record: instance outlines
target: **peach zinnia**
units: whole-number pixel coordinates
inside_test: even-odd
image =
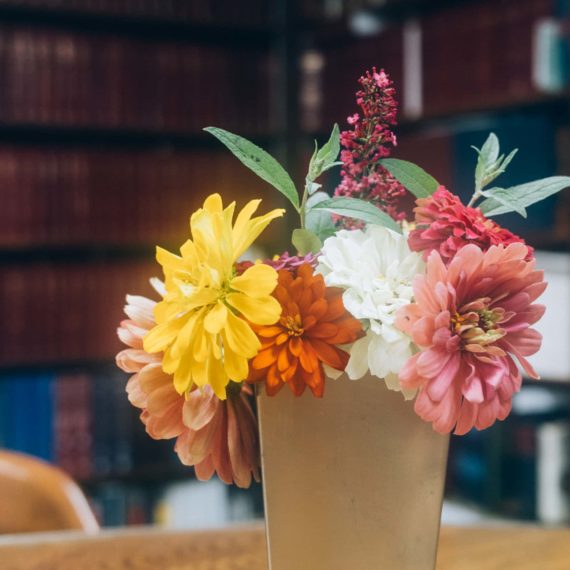
[[[208,480],[217,472],[220,479],[229,484],[235,482],[239,487],[248,488],[253,478],[259,482],[260,464],[256,418],[251,405],[252,393],[251,387],[242,383],[231,383],[225,401],[217,398],[212,388],[207,385],[200,389],[195,386],[185,395],[177,393],[171,375],[164,372],[161,365],[162,354],[150,354],[143,349],[143,337],[156,324],[153,314],[156,303],[144,297],[128,295],[125,310],[130,319],[122,321],[118,331],[119,338],[129,346],[117,355],[117,365],[126,372],[133,374],[126,385],[130,403],[141,410],[141,419],[149,435],[155,439],[176,439],[175,449],[182,463],[194,467],[197,479]]]
[[[343,372],[350,355],[336,345],[354,342],[362,333],[361,323],[346,312],[342,299],[342,289],[326,287],[322,275],[314,275],[311,264],[302,264],[295,273],[285,270],[278,271],[278,285],[273,294],[282,307],[282,316],[277,324],[270,326],[253,326],[263,346],[250,365],[250,382],[265,381],[267,395],[275,395],[286,383],[295,396],[300,396],[308,385],[314,396],[322,397],[325,383],[324,364]]]
[[[513,243],[507,246],[493,246],[485,252],[475,245],[468,245],[461,249],[446,267],[439,253],[435,251],[430,254],[425,275],[418,275],[413,282],[415,302],[400,309],[396,325],[409,334],[422,351],[410,358],[400,373],[400,381],[405,388],[419,388],[414,410],[422,419],[431,422],[437,432],[464,434],[474,427],[481,430],[506,417],[510,411],[513,394],[520,389],[522,378],[513,357],[517,359],[528,376],[537,379],[538,375],[525,357],[538,352],[542,336],[530,327],[540,319],[544,312],[544,306],[533,303],[546,288],[542,272],[534,269],[534,260],[527,261],[528,249],[524,243]]]

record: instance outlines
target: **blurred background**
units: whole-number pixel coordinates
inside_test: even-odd
[[[316,139],[323,142],[335,121],[346,128],[346,117],[356,111],[354,100],[358,77],[371,66],[385,69],[395,81],[400,107],[398,157],[416,161],[450,189],[465,196],[471,195],[476,156],[470,145],[480,146],[490,130],[497,134],[505,150],[520,149],[502,182],[505,186],[556,174],[570,175],[570,1],[564,0],[184,0],[0,0],[0,447],[29,453],[59,465],[81,484],[103,526],[157,523],[177,527],[206,527],[263,515],[260,486],[244,491],[219,483],[196,483],[192,470],[179,465],[171,443],[151,441],[123,392],[127,377],[114,367],[114,356],[121,348],[116,335],[126,292],[151,295],[147,280],[158,272],[153,260],[155,243],[175,250],[187,237],[189,215],[207,194],[218,191],[241,202],[258,195],[266,196],[266,207],[280,205],[279,199],[201,128],[211,124],[242,134],[270,150],[301,181]],[[507,215],[498,220],[533,243],[551,284],[544,298],[550,310],[539,327],[545,336],[543,352],[533,360],[544,380],[526,383],[508,420],[484,432],[452,439],[444,521],[463,524],[510,519],[570,524],[570,191],[530,208],[528,219]],[[266,247],[286,249],[284,224],[275,224],[265,237]]]

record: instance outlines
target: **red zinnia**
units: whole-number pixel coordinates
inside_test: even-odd
[[[436,192],[428,198],[421,198],[416,201],[417,207],[414,209],[416,228],[410,232],[408,243],[412,251],[423,252],[425,261],[433,250],[438,251],[445,263],[449,263],[460,249],[468,244],[477,245],[482,251],[486,251],[493,245],[508,245],[512,243],[525,243],[523,239],[484,216],[480,209],[466,206],[458,198],[441,185]],[[528,245],[527,261],[533,257],[533,249]]]

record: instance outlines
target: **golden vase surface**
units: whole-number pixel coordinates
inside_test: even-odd
[[[301,398],[295,398],[285,386],[276,397],[268,397],[261,389],[258,398],[266,524],[270,570],[433,570],[435,566],[449,438],[435,433],[430,424],[424,422],[413,412],[413,402],[405,401],[400,393],[389,391],[382,380],[369,376],[354,382],[343,377],[337,380],[328,380],[323,399],[314,398],[308,389]]]

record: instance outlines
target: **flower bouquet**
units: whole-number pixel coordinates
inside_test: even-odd
[[[540,349],[541,335],[532,328],[545,311],[536,301],[546,287],[529,245],[493,220],[495,216],[513,211],[526,216],[526,207],[570,185],[568,177],[554,177],[506,189],[492,185],[516,154],[501,155],[497,138],[492,133],[477,154],[473,197],[467,206],[417,165],[393,158],[397,106],[390,77],[374,69],[361,77],[356,101],[361,111],[348,118],[349,128],[341,134],[336,124],[325,146],[315,148],[300,197],[291,178],[273,157],[242,137],[214,127],[205,129],[223,143],[240,161],[286,197],[300,221],[291,238],[296,252],[253,262],[241,258],[282,209],[255,216],[261,200],[251,200],[236,214],[235,202],[225,206],[219,194],[210,195],[190,219],[190,236],[177,254],[156,248],[164,278],[152,280],[159,301],[129,295],[118,334],[128,347],[117,356],[118,366],[132,374],[126,390],[151,438],[175,440],[175,450],[183,464],[194,466],[198,479],[218,478],[245,488],[259,479],[263,465],[270,566],[273,570],[354,568],[427,569],[434,568],[449,434],[484,429],[509,415],[513,395],[522,387],[521,369],[531,378],[539,377],[526,358]],[[341,180],[332,198],[317,181],[324,172],[339,166]]]

